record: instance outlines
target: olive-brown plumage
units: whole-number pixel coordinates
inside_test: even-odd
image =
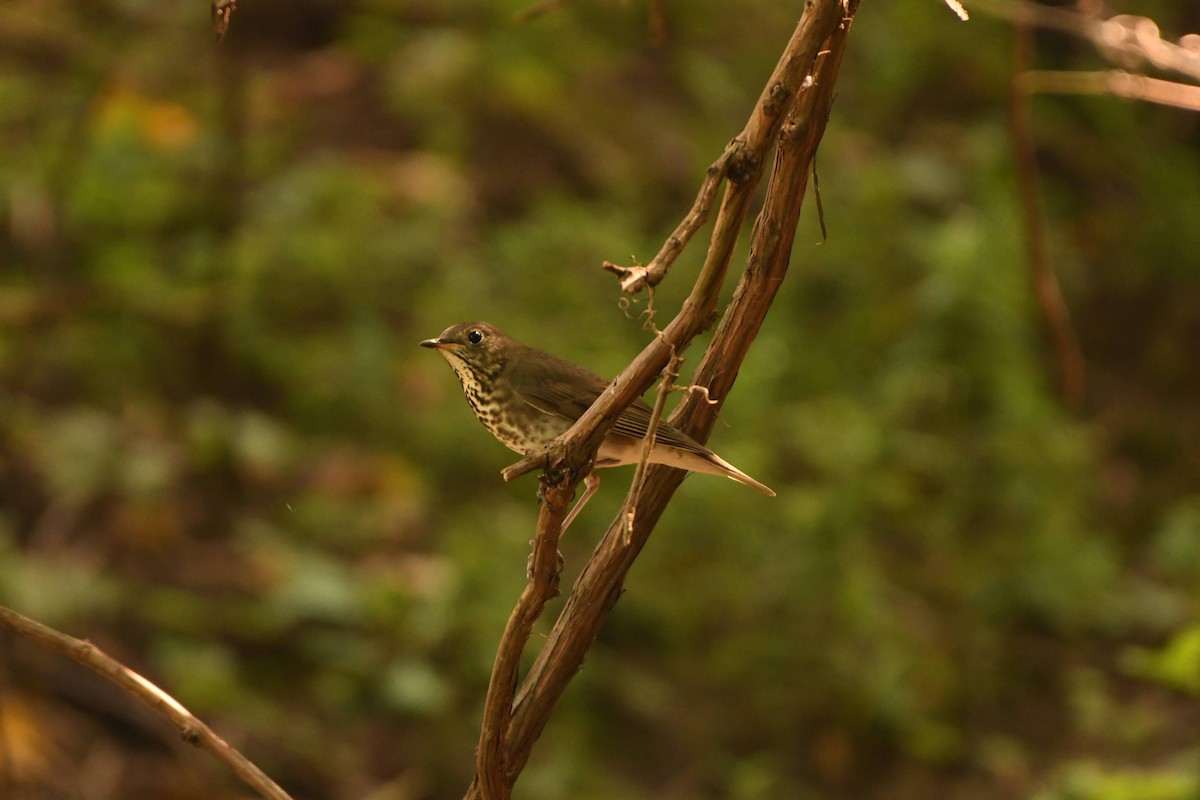
[[[498,440],[521,455],[536,454],[571,427],[605,390],[609,382],[581,366],[516,341],[493,326],[482,322],[469,322],[450,326],[436,338],[420,342],[421,346],[438,350],[453,368],[477,417]],[[770,496],[775,493],[666,421],[660,420],[648,461],[693,471],[727,476]],[[638,462],[652,416],[652,408],[639,398],[622,412],[598,449],[596,467],[614,466]],[[566,527],[594,491],[599,479],[589,478],[588,490],[567,519]]]

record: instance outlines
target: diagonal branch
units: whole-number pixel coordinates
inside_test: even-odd
[[[468,795],[477,792],[488,800],[505,798],[529,751],[514,766],[498,739],[510,724],[520,658],[537,617],[558,590],[557,543],[568,504],[602,440],[623,409],[647,389],[674,353],[680,353],[711,317],[770,145],[782,122],[786,105],[803,87],[821,45],[841,19],[841,1],[823,0],[811,4],[794,32],[746,126],[722,156],[734,165],[726,169],[730,179],[717,217],[704,265],[680,312],[617,378],[591,408],[541,456],[523,459],[503,471],[506,481],[540,467],[546,469],[542,484],[543,503],[539,515],[530,567],[530,580],[518,600],[502,636],[489,685],[476,758],[476,778]]]
[[[642,392],[668,361],[705,324],[712,311],[768,148],[784,128],[764,210],[755,229],[750,261],[699,371],[716,397],[724,397],[786,271],[807,174],[824,128],[845,40],[858,0],[813,0],[779,63],[794,65],[801,54],[807,54],[794,83],[769,83],[749,125],[746,142],[763,142],[762,150],[738,161],[749,171],[730,175],[703,269],[680,313],[612,384],[605,394],[547,454],[546,502],[539,517],[538,539],[555,537],[578,473],[621,408]],[[506,798],[566,687],[622,590],[626,574],[686,472],[656,466],[649,470],[636,505],[632,529],[626,527],[624,514],[615,520],[578,579],[559,618],[518,693],[502,749],[477,765],[493,774],[478,774],[466,798]],[[686,401],[674,417],[702,442],[706,438],[719,404]],[[524,646],[507,640],[507,633],[500,649]],[[551,480],[556,470],[564,470],[557,483]],[[709,408],[709,417],[691,409]],[[539,552],[535,544],[535,572]]]
[[[290,796],[255,765],[173,698],[153,683],[109,656],[90,642],[69,636],[0,605],[0,627],[6,627],[25,638],[68,657],[115,684],[174,725],[185,741],[207,752],[229,768],[260,795],[269,800],[291,800]]]
[[[567,432],[559,437],[543,459],[526,459],[505,471],[506,480],[544,465],[553,471],[566,470],[571,488],[582,477],[581,468],[590,461],[603,438],[623,410],[649,387],[674,353],[683,351],[694,336],[709,323],[743,222],[769,150],[781,126],[785,112],[805,84],[822,44],[840,22],[845,0],[808,0],[806,10],[766,85],[744,130],[735,137],[722,157],[729,182],[718,213],[705,262],[679,313],[612,382],[609,388]]]
[[[468,796],[477,790],[485,800],[506,800],[524,759],[514,768],[510,749],[502,749],[498,736],[508,728],[521,653],[536,620],[557,583],[557,543],[569,501],[603,438],[622,410],[643,392],[665,366],[673,353],[681,351],[700,330],[712,313],[752,196],[752,183],[728,186],[716,224],[707,259],[697,282],[679,314],[616,379],[590,409],[538,459],[527,458],[505,471],[505,478],[523,467],[545,461],[542,489],[543,503],[539,513],[529,581],[512,614],[501,641],[485,704],[485,713],[477,756],[477,775]]]
[[[802,97],[784,123],[763,209],[756,221],[747,266],[713,338],[693,377],[693,384],[707,387],[712,399],[693,394],[672,415],[671,422],[702,441],[706,440],[719,412],[721,403],[733,386],[737,373],[787,273],[799,215],[807,183],[833,100],[833,88],[840,66],[852,18],[860,0],[850,0],[846,21],[831,37],[816,70],[814,91]]]
[[[621,267],[605,261],[604,268],[617,274],[622,292],[633,294],[648,286],[653,287],[659,283],[695,233],[706,221],[721,180],[727,179],[733,183],[756,182],[784,115],[807,78],[819,45],[829,30],[830,15],[835,15],[842,3],[815,3],[810,0],[806,5],[806,11],[762,92],[753,113],[742,131],[732,139],[722,154],[709,168],[694,205],[647,266]]]
[[[604,620],[623,590],[624,577],[686,473],[657,466],[649,471],[635,515],[635,525],[627,540],[621,519],[612,524],[578,579],[555,626],[519,692],[513,720],[511,769],[523,764],[549,718],[549,714],[579,666]],[[769,214],[765,208],[752,249],[752,258],[693,383],[706,385],[705,376],[715,373],[721,378],[710,382],[711,395],[723,399],[785,273],[796,217],[803,194],[804,180],[818,139],[824,128],[829,96],[837,70],[838,58],[824,58],[817,74],[817,90],[802,95],[794,129],[806,134],[785,159],[782,152],[768,191]],[[671,419],[700,441],[704,441],[720,407],[704,401],[697,394],[680,408],[696,407],[697,411],[674,414]],[[838,54],[846,32],[840,29],[831,44]]]
[[[666,273],[697,231],[707,220],[721,184],[725,177],[725,169],[732,147],[732,142],[724,154],[706,170],[706,176],[691,209],[668,238],[648,265],[620,266],[608,261],[603,262],[602,268],[617,275],[620,280],[621,291],[627,294],[635,294],[643,288],[655,286],[665,277]]]

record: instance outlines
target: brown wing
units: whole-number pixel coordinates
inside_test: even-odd
[[[544,413],[556,415],[574,422],[588,409],[608,386],[609,382],[589,370],[546,353],[529,348],[532,356],[515,359],[510,365],[519,398]],[[639,398],[623,411],[614,425],[613,431],[637,439],[643,439],[648,431],[653,409]],[[656,434],[657,442],[706,456],[712,452],[662,419]]]
[[[540,411],[573,421],[579,418],[601,394],[609,383],[604,379],[584,368],[533,348],[523,348],[523,352],[511,360],[507,368],[511,382],[519,398]]]
[[[648,430],[653,411],[651,407],[639,398],[622,412],[612,430],[643,440]],[[711,451],[663,419],[661,419],[656,434],[654,441],[705,456],[711,455]]]

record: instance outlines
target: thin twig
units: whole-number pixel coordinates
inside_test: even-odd
[[[619,275],[621,291],[633,294],[644,287],[658,285],[693,235],[705,222],[721,181],[727,179],[734,184],[749,180],[756,181],[786,111],[790,107],[797,92],[803,88],[817,51],[796,45],[801,44],[813,46],[810,25],[814,27],[826,22],[823,13],[837,13],[824,4],[809,2],[809,10],[821,13],[806,13],[767,82],[745,127],[729,144],[719,159],[710,166],[692,208],[648,265],[624,268],[606,263],[605,268]]]
[[[1085,363],[1080,345],[1050,256],[1038,185],[1038,173],[1029,96],[1015,76],[1010,96],[1010,134],[1016,161],[1019,192],[1035,295],[1055,348],[1061,392],[1065,402],[1074,410],[1082,404],[1085,388]],[[1026,72],[1031,58],[1032,32],[1027,24],[1017,21],[1014,33],[1014,71],[1018,76]]]
[[[683,392],[688,395],[697,394],[703,398],[704,402],[710,405],[717,405],[721,402],[720,399],[712,397],[712,393],[709,386],[697,384],[693,384],[688,386],[674,387],[675,389]]]
[[[814,191],[814,197],[821,234],[820,244],[828,241],[828,234],[822,196],[819,181],[819,172],[816,161],[816,158],[814,154],[811,171],[812,183]]]
[[[586,474],[585,466],[593,459],[601,441],[624,409],[645,391],[666,365],[672,354],[682,351],[695,335],[703,329],[714,310],[742,224],[748,210],[757,178],[756,174],[739,183],[728,186],[717,219],[707,255],[696,282],[678,314],[611,383],[609,387],[583,415],[548,447],[545,453],[526,457],[504,469],[503,474],[508,479],[535,469],[538,462],[544,458],[547,472],[555,475],[558,479],[546,482],[545,494],[561,492],[569,497],[578,481]]]
[[[727,149],[706,171],[706,175],[691,208],[648,265],[620,266],[608,261],[602,262],[602,268],[616,274],[620,279],[620,290],[627,294],[635,294],[643,288],[656,286],[662,279],[696,232],[707,220],[719,188],[724,178],[725,169],[731,150]]]
[[[549,456],[548,452],[524,456],[521,460],[502,469],[501,474],[504,481],[508,482],[536,470],[546,468],[549,463]]]
[[[185,741],[209,753],[228,767],[248,785],[269,800],[291,800],[290,795],[244,756],[226,742],[175,699],[144,677],[114,659],[89,642],[72,637],[0,605],[0,626],[6,627],[27,639],[61,653],[112,682],[175,726]]]
[[[542,503],[528,569],[528,581],[506,624],[493,666],[485,699],[480,736],[476,751],[476,774],[469,792],[477,792],[485,800],[508,800],[517,773],[510,769],[506,739],[510,725],[521,657],[536,621],[544,610],[545,604],[558,595],[561,564],[558,554],[558,542],[575,483],[569,476],[556,482],[544,475],[540,478]],[[536,469],[539,463],[545,465],[549,457],[548,452],[543,455],[525,459],[504,471],[506,481],[510,479],[509,471]]]
[[[667,397],[674,387],[674,382],[677,378],[683,361],[683,355],[674,354],[663,371],[647,430],[643,439],[642,448],[635,472],[621,515],[624,519],[627,544],[635,522],[635,512],[645,478],[646,471],[661,419],[664,412]]]

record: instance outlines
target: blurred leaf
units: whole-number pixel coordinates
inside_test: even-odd
[[[411,713],[428,714],[437,712],[444,708],[449,698],[450,692],[445,682],[430,665],[404,660],[399,660],[392,663],[384,672],[381,679],[381,693],[385,702],[395,709]]]
[[[1066,766],[1053,787],[1037,792],[1033,797],[1037,800],[1188,800],[1196,797],[1200,787],[1195,772],[1182,769],[1157,771],[1111,770],[1092,762],[1085,761]]]
[[[1159,650],[1137,647],[1128,648],[1122,655],[1122,664],[1127,672],[1193,694],[1200,694],[1200,625],[1193,625],[1175,634],[1165,646]]]

